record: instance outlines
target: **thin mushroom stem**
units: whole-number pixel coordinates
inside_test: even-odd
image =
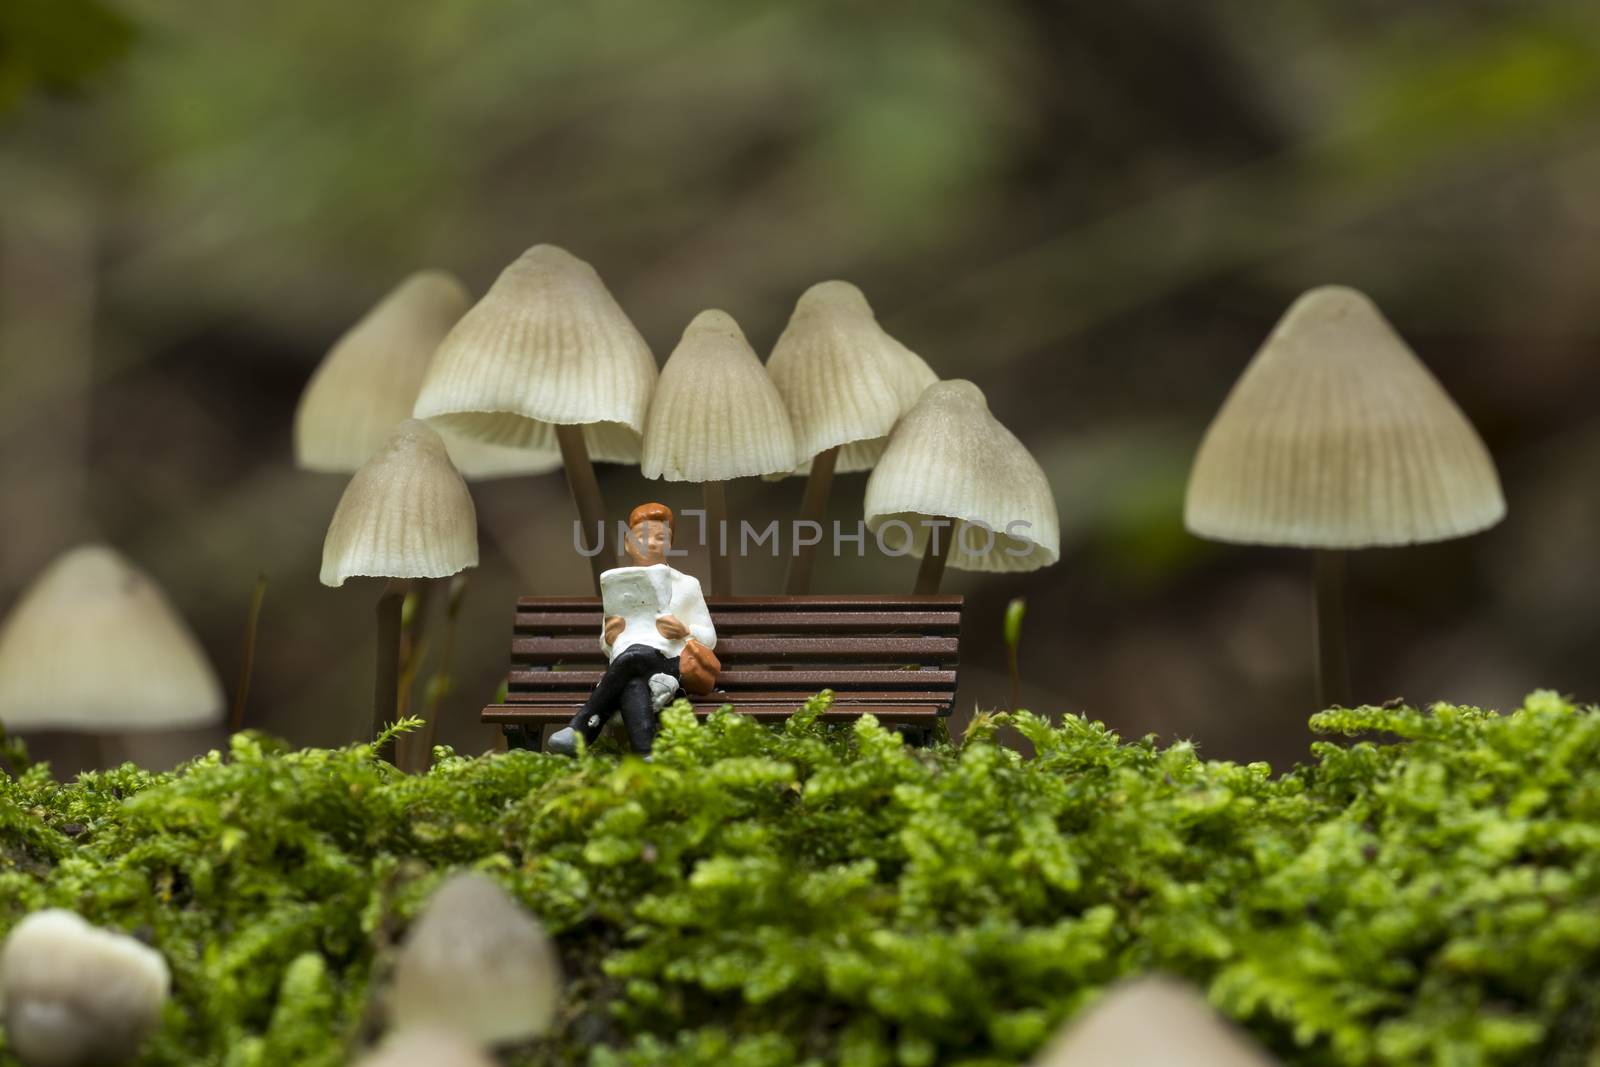
[[[267,586],[267,576],[260,573],[252,596],[246,625],[242,665],[230,717],[230,733],[238,733],[243,729],[248,699],[251,687],[259,623]]]
[[[717,481],[703,483],[703,496],[710,563],[710,595],[717,596],[732,595],[732,565],[726,550],[726,527],[727,511],[725,482]]]
[[[425,773],[431,767],[432,753],[437,740],[438,724],[444,698],[453,687],[451,668],[461,612],[469,580],[468,574],[464,572],[451,579],[446,612],[446,625],[438,663],[425,693],[425,720],[422,737],[422,750],[415,771]]]
[[[813,457],[806,484],[799,518],[801,522],[821,523],[830,493],[840,446],[834,446]],[[789,595],[800,595],[809,592],[816,545],[806,543],[798,546],[790,561],[785,590]]]
[[[606,517],[605,506],[583,436],[583,427],[575,425],[557,425],[555,429],[570,492],[579,515],[581,525],[580,538],[584,552],[589,555],[596,594],[600,593],[600,575],[615,564],[615,554],[608,560],[603,549],[606,539]],[[598,531],[598,541],[591,539]]]
[[[403,631],[401,649],[402,677],[408,676],[415,677],[420,666],[419,661],[425,650],[425,637],[428,626],[430,607],[439,580],[424,578],[411,580],[402,613]],[[402,715],[410,711],[412,695],[408,686],[401,691],[399,710]]]
[[[406,591],[406,582],[390,579],[376,605],[377,641],[372,730],[371,736],[376,739],[397,716],[399,703],[399,679],[402,612]],[[392,741],[375,754],[381,759],[393,760]]]
[[[914,589],[916,595],[932,595],[938,593],[956,530],[952,522],[947,528],[942,524],[931,527],[929,538],[919,569]],[[949,537],[940,536],[947,532]]]
[[[1314,638],[1317,656],[1316,682],[1318,707],[1324,709],[1335,706],[1348,706],[1350,701],[1350,687],[1346,638],[1345,605],[1345,553],[1340,550],[1319,549],[1314,552]]]
[[[435,579],[422,578],[410,580],[402,606],[402,627],[397,705],[396,714],[398,718],[411,714],[416,679],[419,675],[426,649],[425,639],[431,603],[436,584]],[[414,750],[417,743],[416,735],[406,734],[396,739],[396,766],[410,770],[416,755]]]

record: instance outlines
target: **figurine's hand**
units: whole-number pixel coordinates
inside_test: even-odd
[[[609,647],[614,644],[617,638],[625,628],[626,622],[622,616],[605,616],[603,632],[605,645]]]
[[[687,637],[689,633],[688,627],[676,617],[670,614],[660,615],[656,620],[656,628],[661,635],[669,640],[677,640]]]

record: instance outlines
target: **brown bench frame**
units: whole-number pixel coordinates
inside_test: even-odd
[[[918,743],[927,743],[940,719],[950,714],[956,689],[962,602],[961,596],[802,595],[793,596],[709,597],[707,603],[719,636],[716,651],[723,667],[715,692],[689,700],[701,716],[727,705],[762,722],[782,721],[794,713],[808,697],[825,688],[836,694],[824,720],[844,721],[870,713]],[[482,719],[502,727],[509,747],[543,748],[547,729],[567,725],[597,682],[607,662],[600,648],[601,603],[594,597],[526,597],[518,600],[506,702],[485,707]]]

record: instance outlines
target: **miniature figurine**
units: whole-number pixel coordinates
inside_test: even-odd
[[[717,637],[698,580],[664,563],[672,543],[674,517],[669,507],[659,503],[645,503],[631,511],[623,550],[636,565],[608,569],[600,576],[604,615],[600,640],[610,666],[570,725],[553,734],[548,743],[548,751],[575,756],[578,735],[592,745],[619,707],[634,752],[649,754],[658,728],[657,712],[675,697],[681,686],[695,692],[709,691],[718,665],[712,652]]]

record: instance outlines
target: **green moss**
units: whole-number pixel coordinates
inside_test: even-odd
[[[507,884],[557,934],[573,984],[556,1034],[510,1062],[741,1067],[1018,1064],[1104,985],[1125,974],[1158,969],[1189,977],[1291,1064],[1585,1065],[1595,1044],[1600,991],[1600,716],[1541,692],[1510,716],[1457,708],[1339,711],[1319,715],[1312,762],[1276,778],[1266,766],[1201,761],[1191,744],[1124,743],[1099,724],[1069,717],[1058,728],[1023,712],[1013,720],[1039,751],[1030,761],[992,741],[996,718],[980,719],[961,748],[909,749],[870,718],[849,729],[816,724],[822,698],[778,731],[723,713],[698,726],[684,708],[669,709],[654,764],[600,754],[580,763],[529,753],[443,760],[428,777],[398,776],[361,748],[289,752],[255,736],[167,776],[127,768],[58,785],[36,768],[0,789],[0,925],[46,904],[74,908],[95,921],[147,934],[173,964],[177,996],[146,1064],[335,1064],[382,1020],[367,992],[408,920],[447,869],[476,866]]]

